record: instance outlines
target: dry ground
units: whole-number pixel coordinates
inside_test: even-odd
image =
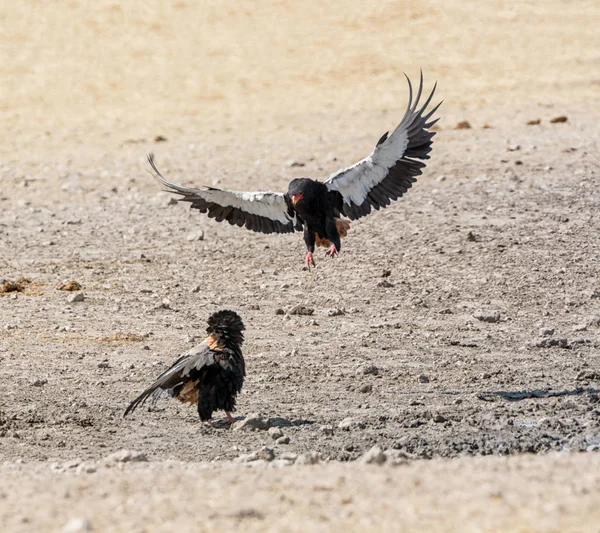
[[[600,36],[598,2],[491,2],[474,5],[400,2],[320,4],[312,1],[301,3],[267,2],[243,9],[236,3],[20,3],[2,6],[0,46],[0,281],[27,278],[22,291],[0,294],[0,530],[60,531],[71,518],[87,517],[96,530],[149,531],[191,527],[208,531],[454,530],[459,531],[598,531],[600,420],[600,289],[598,251]],[[407,97],[403,71],[415,78],[422,67],[428,88],[438,79],[442,118],[426,173],[399,203],[354,224],[338,260],[320,259],[313,273],[302,271],[302,236],[262,236],[211,221],[170,201],[146,172],[145,153],[154,151],[160,169],[175,182],[245,189],[284,189],[293,176],[321,177],[368,154],[381,134],[400,119]],[[223,306],[238,310],[246,322],[248,376],[237,415],[259,413],[280,427],[290,443],[277,445],[268,433],[203,428],[193,410],[167,401],[122,420],[124,406],[182,351],[203,338],[206,316]],[[379,468],[355,463],[374,445],[390,451],[388,464]],[[128,465],[104,460],[123,447],[144,453],[150,461]],[[70,279],[81,283],[85,301],[69,303],[57,286]],[[328,464],[284,466],[314,451]],[[273,450],[275,461],[246,461],[265,445]],[[315,310],[312,316],[276,315],[299,304]],[[347,431],[337,426],[348,416],[355,422]],[[472,129],[454,129],[460,120],[469,120]]]

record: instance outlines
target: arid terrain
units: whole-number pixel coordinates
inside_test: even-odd
[[[233,2],[19,3],[0,7],[0,457],[0,531],[8,531],[468,531],[600,531],[600,219],[597,212],[600,195],[600,6],[597,2],[441,3],[265,2],[245,7]],[[398,124],[409,95],[403,71],[416,81],[422,68],[427,91],[438,81],[437,99],[444,99],[431,158],[422,177],[398,203],[353,223],[339,258],[330,261],[320,250],[312,273],[303,269],[303,235],[261,235],[215,222],[173,201],[147,173],[146,153],[153,152],[160,170],[175,183],[247,190],[284,190],[293,177],[321,178],[368,155],[381,135]],[[201,425],[195,410],[168,399],[123,418],[125,406],[182,352],[204,339],[207,316],[221,308],[235,309],[245,319],[247,376],[233,427]]]

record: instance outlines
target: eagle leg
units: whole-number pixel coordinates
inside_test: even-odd
[[[311,265],[313,266],[317,266],[316,265],[314,261],[312,252],[308,251],[306,256],[305,263],[306,266],[309,271],[310,271]]]
[[[330,248],[327,250],[326,255],[328,255],[332,257],[332,258],[339,254],[339,252],[335,245],[333,243]]]
[[[235,417],[234,419],[229,411],[226,411],[226,423],[231,424],[235,423]]]

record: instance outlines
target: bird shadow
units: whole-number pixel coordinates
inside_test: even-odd
[[[485,401],[494,401],[495,398],[501,398],[510,401],[520,401],[528,399],[542,399],[555,397],[574,396],[581,396],[586,394],[595,395],[600,393],[600,390],[590,387],[586,388],[580,387],[579,388],[567,390],[560,390],[556,391],[535,389],[522,391],[497,391],[483,392],[478,395],[478,398]]]

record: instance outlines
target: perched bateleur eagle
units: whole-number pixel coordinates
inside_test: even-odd
[[[239,315],[233,311],[223,310],[215,313],[208,319],[207,338],[201,343],[184,354],[167,370],[160,375],[153,384],[131,403],[125,411],[124,416],[132,412],[149,398],[153,404],[166,392],[183,403],[196,404],[199,416],[202,421],[212,425],[212,416],[214,411],[220,409],[225,410],[228,424],[234,422],[231,412],[235,409],[237,394],[241,391],[245,375],[245,363],[241,349],[244,338],[243,333],[244,325]]]
[[[305,263],[309,270],[314,263],[313,254],[316,245],[329,247],[327,254],[333,257],[341,250],[340,237],[346,236],[350,222],[341,217],[355,220],[387,206],[406,192],[421,174],[431,150],[432,139],[435,134],[430,128],[440,119],[429,120],[442,103],[425,112],[433,97],[436,84],[423,105],[419,106],[423,88],[422,72],[418,90],[413,102],[413,88],[408,76],[409,100],[404,117],[392,133],[386,132],[379,140],[372,154],[358,163],[334,173],[323,182],[306,178],[295,179],[290,182],[287,193],[270,192],[243,192],[223,190],[210,187],[200,188],[186,188],[167,181],[156,167],[152,153],[147,157],[154,172],[153,176],[170,192],[181,196],[180,201],[190,202],[192,207],[219,221],[227,220],[231,224],[264,233],[285,233],[303,230],[307,251]]]

